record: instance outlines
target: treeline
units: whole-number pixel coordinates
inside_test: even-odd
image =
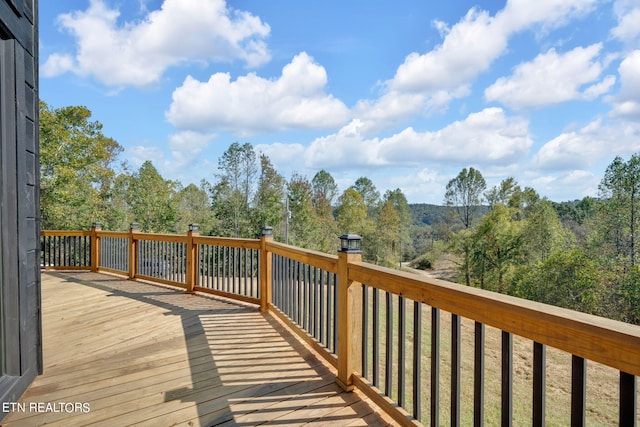
[[[638,264],[640,217],[640,155],[634,155],[627,161],[616,157],[608,167],[600,184],[598,197],[557,204],[539,196],[533,188],[523,188],[511,177],[489,190],[481,173],[473,168],[465,169],[446,186],[445,206],[409,205],[400,188],[381,195],[369,178],[361,177],[341,194],[331,174],[322,170],[310,178],[296,173],[287,179],[276,170],[267,156],[256,152],[250,144],[232,143],[218,161],[218,171],[211,171],[211,181],[203,179],[198,186],[165,179],[149,160],[136,169],[117,161],[122,148],[116,141],[103,135],[101,123],[91,120],[91,112],[84,107],[52,108],[40,102],[41,198],[41,228],[46,229],[86,229],[97,220],[106,230],[127,230],[131,222],[138,222],[143,232],[186,233],[189,223],[198,223],[202,235],[257,238],[263,225],[273,226],[275,239],[309,249],[332,253],[338,249],[338,235],[351,232],[363,236],[363,256],[368,262],[395,267],[411,259],[422,269],[437,265],[445,258],[454,265],[460,283],[638,324],[640,320],[640,268]]]
[[[164,179],[151,162],[147,161],[136,170],[125,164],[118,164],[117,160],[122,148],[116,141],[103,135],[101,123],[91,120],[91,112],[84,107],[53,108],[41,101],[40,108],[41,177],[41,228],[46,229],[85,229],[98,220],[106,230],[127,230],[131,222],[137,222],[143,232],[166,233],[185,233],[190,223],[199,223],[201,234],[229,237],[257,238],[263,225],[273,226],[275,239],[309,249],[332,253],[338,250],[340,233],[354,233],[363,236],[364,258],[380,265],[397,266],[412,244],[410,237],[411,215],[406,198],[399,188],[381,195],[368,177],[361,177],[341,194],[331,173],[321,170],[311,178],[296,173],[288,179],[278,173],[267,156],[256,152],[251,144],[232,143],[222,155],[211,181],[203,179],[198,186],[191,184],[185,187],[180,182]]]
[[[488,190],[480,172],[472,168],[464,170],[448,183],[445,201],[450,208],[448,217],[444,221],[431,225],[432,247],[423,257],[434,263],[445,254],[454,254],[459,273],[458,281],[469,285],[637,324],[640,323],[640,267],[638,263],[638,230],[640,226],[640,155],[634,155],[627,161],[617,156],[606,170],[599,187],[598,198],[587,197],[575,202],[555,203],[540,197],[533,188],[521,188],[513,178],[507,178],[497,186]],[[481,215],[476,212],[483,209],[487,212]]]

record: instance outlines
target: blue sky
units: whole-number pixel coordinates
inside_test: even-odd
[[[381,192],[400,187],[410,202],[442,203],[447,182],[467,166],[481,170],[490,188],[509,176],[556,202],[595,195],[606,166],[618,155],[626,159],[640,150],[640,0],[535,0],[433,2],[401,0],[390,2],[353,1],[175,0],[60,0],[40,2],[40,98],[52,106],[86,105],[103,125],[103,132],[125,147],[121,158],[135,168],[150,159],[164,177],[187,184],[216,179],[217,160],[233,141],[252,143],[258,152],[266,153],[287,180],[295,171],[310,178],[322,168],[330,172],[342,191],[363,175],[369,177]]]

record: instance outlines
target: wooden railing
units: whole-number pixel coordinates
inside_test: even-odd
[[[185,236],[139,233],[134,225],[128,233],[105,232],[95,225],[89,232],[42,231],[42,265],[44,269],[88,269],[123,274],[132,279],[142,279],[181,287],[189,291],[207,292],[256,304],[276,316],[338,369],[336,382],[347,391],[357,387],[403,425],[458,425],[491,423],[510,427],[513,420],[534,425],[557,424],[585,425],[593,399],[589,393],[600,386],[601,377],[591,378],[591,366],[606,366],[618,371],[617,396],[606,410],[610,424],[636,425],[638,420],[637,378],[640,374],[640,327],[546,305],[365,263],[358,252],[339,252],[337,256],[310,251],[275,242],[266,226],[260,239],[235,239],[198,236],[196,227]],[[565,389],[570,390],[568,403],[547,399],[549,379],[547,355],[555,356],[560,351],[567,353]],[[514,373],[516,345],[520,348],[517,355],[531,365],[524,381],[520,369]],[[559,412],[567,412],[565,421],[545,419],[553,404],[560,405]],[[523,387],[530,388],[524,403],[519,395]],[[487,336],[495,336],[496,345],[487,347]],[[530,348],[523,357],[522,341]]]

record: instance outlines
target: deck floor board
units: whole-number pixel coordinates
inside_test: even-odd
[[[86,272],[54,272],[42,274],[44,374],[36,379],[19,402],[27,409],[9,413],[2,423],[4,427],[105,425],[194,426],[311,425],[316,426],[389,425],[390,419],[359,392],[345,393],[334,383],[335,371],[272,316],[262,314],[253,306],[207,295],[193,295],[165,286],[126,280],[116,276]],[[89,411],[67,411],[68,406],[57,412],[37,410],[31,405],[53,403],[60,409],[60,403],[87,403]]]

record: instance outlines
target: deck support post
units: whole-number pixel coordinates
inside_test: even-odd
[[[345,391],[352,391],[355,387],[352,374],[362,371],[362,284],[348,278],[349,264],[362,262],[362,253],[360,249],[360,236],[354,235],[342,235],[341,240],[342,244],[338,256],[337,324],[338,335],[337,344],[337,359],[338,375],[335,382]]]
[[[136,277],[137,273],[138,253],[138,240],[133,236],[139,232],[139,224],[134,222],[130,224],[129,237],[129,266],[128,277],[131,281]]]
[[[187,293],[193,293],[198,280],[198,245],[194,243],[194,238],[199,236],[199,224],[189,224],[189,229],[187,235],[188,239],[187,244],[187,250],[186,269],[187,271],[186,282]]]
[[[100,264],[99,260],[100,256],[100,238],[97,232],[101,231],[101,224],[98,222],[93,222],[91,228],[90,233],[91,257],[91,272],[97,272]]]
[[[268,311],[272,301],[272,258],[271,253],[267,248],[267,243],[273,241],[273,231],[272,227],[265,226],[262,229],[260,240],[260,254],[259,263],[260,285],[260,311],[264,313]]]

